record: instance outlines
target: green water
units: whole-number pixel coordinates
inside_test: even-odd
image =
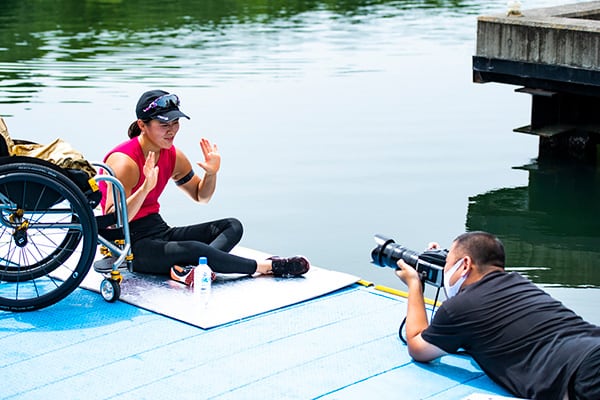
[[[417,251],[433,240],[448,246],[454,237],[465,230],[485,229],[499,235],[506,245],[509,265],[543,286],[591,320],[600,321],[592,307],[600,288],[599,178],[597,169],[536,164],[537,138],[511,132],[529,122],[530,98],[507,85],[472,83],[470,58],[474,53],[477,15],[505,12],[506,1],[179,1],[163,2],[100,0],[7,0],[0,15],[0,110],[13,136],[45,143],[60,135],[92,160],[100,160],[108,149],[125,139],[139,93],[157,87],[179,94],[183,110],[193,119],[184,121],[176,142],[194,160],[201,156],[197,140],[204,135],[218,144],[223,158],[217,193],[209,206],[194,205],[173,187],[163,196],[163,215],[174,225],[233,215],[245,222],[243,245],[279,255],[303,253],[316,265],[347,272],[381,284],[403,288],[390,269],[379,269],[369,263],[374,233],[382,233]],[[525,8],[563,4],[558,0],[523,1]]]

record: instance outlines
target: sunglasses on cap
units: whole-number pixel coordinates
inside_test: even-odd
[[[150,103],[147,107],[143,109],[143,112],[146,112],[152,109],[157,108],[162,108],[177,107],[180,105],[180,101],[177,95],[173,94],[166,94],[157,98]]]

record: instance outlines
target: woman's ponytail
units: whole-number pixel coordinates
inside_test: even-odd
[[[138,121],[136,120],[129,126],[128,130],[128,134],[129,138],[133,138],[138,136],[141,134],[141,130],[139,126],[138,125]]]

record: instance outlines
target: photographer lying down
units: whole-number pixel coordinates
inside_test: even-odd
[[[406,321],[406,337],[409,353],[415,361],[428,362],[446,354],[463,350],[473,358],[491,379],[503,386],[516,396],[529,399],[600,399],[600,327],[590,324],[531,282],[515,272],[506,272],[504,247],[499,239],[487,232],[468,232],[457,237],[448,252],[444,268],[444,287],[447,298],[437,311],[429,325],[426,313],[421,282],[417,271],[400,258],[396,274],[408,287],[408,305]],[[433,242],[431,248],[440,247]]]

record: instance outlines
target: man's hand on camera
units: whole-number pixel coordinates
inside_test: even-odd
[[[398,277],[409,287],[414,284],[421,286],[420,279],[419,275],[416,269],[407,264],[401,259],[397,262],[398,268],[395,272]]]
[[[428,245],[428,250],[430,250],[439,249],[440,247],[439,243],[435,242],[430,242]]]

